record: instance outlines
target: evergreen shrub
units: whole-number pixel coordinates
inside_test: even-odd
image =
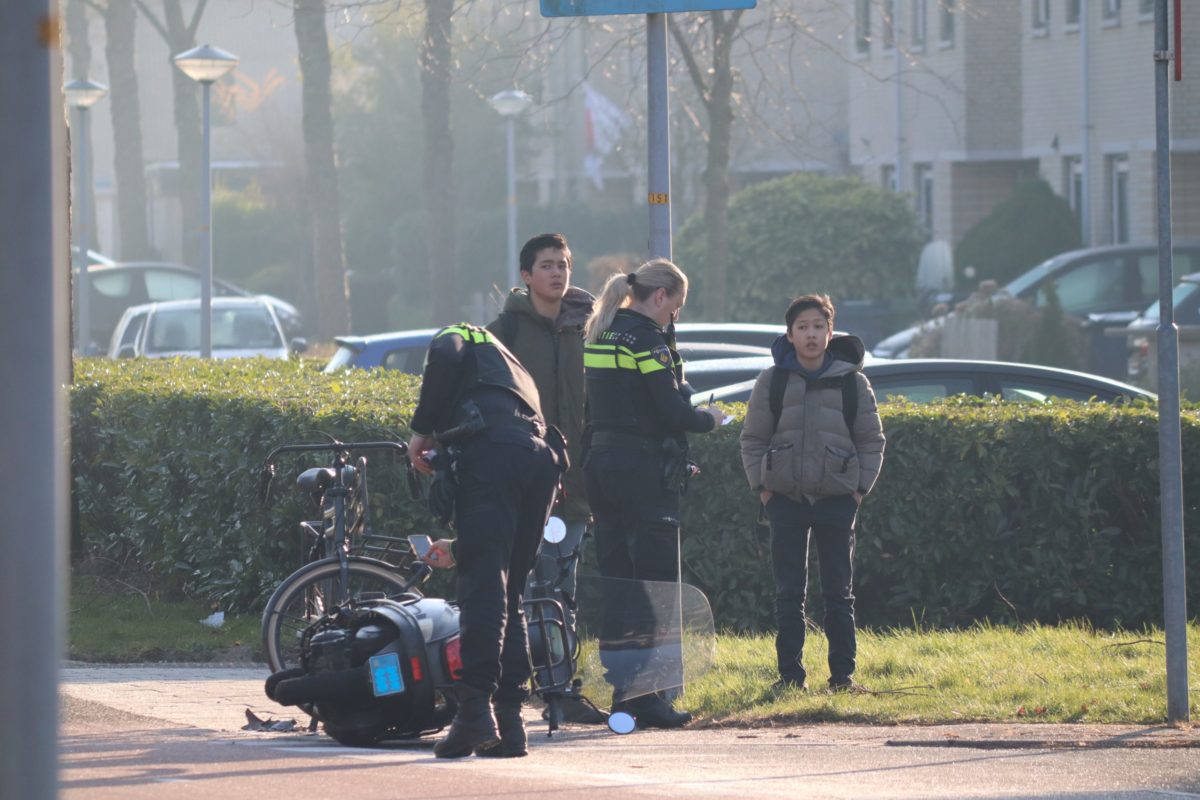
[[[1157,479],[1157,416],[1153,407],[1062,402],[1031,404],[960,398],[934,404],[886,403],[880,409],[888,442],[882,476],[859,512],[855,579],[859,622],[869,626],[962,626],[981,620],[1024,623],[1084,619],[1100,626],[1160,624],[1162,601]],[[258,493],[260,467],[273,446],[295,440],[406,438],[419,387],[415,377],[381,370],[322,375],[313,363],[84,360],[77,361],[71,396],[74,483],[85,553],[108,555],[175,582],[181,591],[235,610],[258,611],[270,591],[301,562],[298,520],[311,518],[311,507],[292,486],[303,467],[323,465],[320,458],[297,457],[280,462],[271,502],[261,503]],[[683,500],[684,576],[709,595],[719,627],[747,631],[772,629],[773,589],[765,528],[756,527],[757,501],[740,470],[737,423],[692,438],[692,456],[702,467]],[[424,505],[409,498],[398,458],[373,457],[369,471],[375,529],[400,534],[438,531]],[[1200,469],[1190,453],[1200,452],[1200,412],[1189,406],[1183,420],[1185,531],[1199,525]],[[1193,532],[1186,547],[1191,607],[1200,599],[1200,541]],[[811,570],[809,614],[820,621],[815,569]],[[447,591],[453,577],[442,573],[430,591]]]

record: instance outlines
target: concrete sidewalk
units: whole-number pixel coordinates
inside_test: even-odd
[[[247,709],[261,719],[296,720],[298,730],[306,728],[308,717],[296,708],[280,706],[267,698],[263,687],[270,670],[264,665],[155,664],[151,665],[100,665],[67,662],[60,673],[61,694],[125,712],[194,728],[224,732],[241,732],[247,721]],[[1200,726],[1141,726],[1127,725],[1012,723],[932,725],[869,725],[820,723],[740,730],[739,739],[765,736],[833,743],[928,747],[964,747],[985,749],[1072,748],[1200,748]],[[532,708],[526,712],[531,724],[542,724]],[[597,732],[596,726],[566,726],[581,731]],[[261,732],[244,732],[244,736],[272,736]]]

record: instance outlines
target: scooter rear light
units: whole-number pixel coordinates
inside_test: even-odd
[[[423,680],[423,671],[420,657],[412,657],[410,660],[411,673],[414,681],[419,682]]]
[[[456,635],[448,640],[445,644],[443,650],[446,667],[451,679],[458,681],[461,677],[462,664],[461,653],[461,642],[460,637]]]

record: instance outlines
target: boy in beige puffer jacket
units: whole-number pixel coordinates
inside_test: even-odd
[[[787,332],[772,345],[776,364],[759,375],[750,399],[740,441],[742,462],[750,486],[759,493],[771,526],[772,568],[776,589],[778,688],[805,687],[806,674],[802,664],[809,537],[815,537],[825,605],[824,625],[829,644],[829,686],[834,691],[861,689],[852,679],[856,654],[853,585],[854,524],[859,504],[873,486],[881,468],[885,441],[874,394],[861,370],[865,349],[859,337],[848,335],[833,336],[834,309],[827,295],[806,295],[793,300],[786,313]],[[778,369],[787,372],[777,416],[771,401],[772,373]],[[847,402],[856,410],[851,420],[843,410]]]

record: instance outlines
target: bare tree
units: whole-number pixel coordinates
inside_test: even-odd
[[[669,28],[694,87],[707,115],[707,155],[703,181],[705,188],[704,214],[706,223],[705,310],[712,319],[724,319],[726,314],[727,276],[729,258],[728,207],[730,192],[729,167],[735,116],[733,102],[735,75],[731,54],[743,12],[739,9],[732,11],[714,11],[707,14],[709,41],[710,68],[706,69],[701,65],[690,40],[674,15],[668,15]]]
[[[324,0],[295,0],[294,19],[302,81],[302,124],[305,146],[307,210],[311,229],[317,335],[323,341],[348,332],[350,323],[347,293],[345,261],[341,228],[341,213],[335,153],[332,108],[331,65]]]
[[[453,187],[453,141],[450,120],[450,90],[452,77],[453,55],[451,44],[452,26],[452,3],[447,0],[425,0],[426,17],[420,57],[425,160],[424,167],[425,192],[427,201],[427,256],[430,273],[432,318],[435,325],[451,323],[460,313],[461,305],[456,295],[457,276],[456,272],[455,201]]]
[[[120,146],[114,148],[114,172],[116,189],[118,236],[121,257],[126,260],[146,259],[154,256],[149,239],[146,209],[146,187],[143,163],[143,149],[138,81],[134,62],[136,17],[133,0],[107,0],[107,4],[89,3],[103,15],[106,35],[105,51],[110,83],[110,110],[114,139]]]
[[[195,267],[200,267],[200,233],[203,225],[200,192],[190,190],[201,185],[202,133],[197,84],[170,62],[173,81],[174,115],[177,136],[180,173],[181,230],[184,262]],[[145,0],[133,0],[138,10],[165,41],[172,57],[195,46],[195,35],[207,4],[207,0],[198,0],[189,20],[185,20],[181,0],[162,0],[163,15],[161,19],[150,9]]]

